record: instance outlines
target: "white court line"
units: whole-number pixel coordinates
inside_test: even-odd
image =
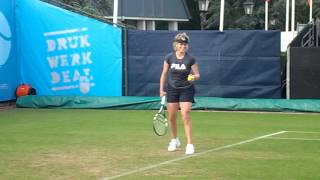
[[[287,140],[295,140],[310,141],[320,141],[320,139],[305,138],[281,138],[273,137],[269,137],[265,139],[272,139]]]
[[[291,112],[279,111],[280,112],[276,111],[246,111],[236,110],[232,111],[224,110],[193,110],[191,111],[198,112],[207,112],[211,113],[209,112],[226,113],[224,112],[231,113],[245,113],[262,114],[281,114],[298,115],[314,115],[319,116],[320,114],[319,112],[299,112],[295,111]]]
[[[130,171],[117,175],[109,177],[102,178],[102,180],[108,180],[118,178],[132,174],[148,170],[164,165],[171,164],[171,163],[198,156],[203,155],[208,153],[225,149],[251,142],[256,141],[261,139],[270,137],[276,135],[288,132],[286,131],[282,131],[278,132],[261,136],[251,139],[232,144],[219,147],[215,148],[205,151],[191,155],[185,155],[181,157],[174,159],[166,161],[156,164],[148,166],[134,170]]]
[[[301,131],[286,131],[289,133],[320,133],[320,132],[315,132]]]

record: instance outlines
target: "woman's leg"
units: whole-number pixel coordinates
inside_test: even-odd
[[[192,103],[190,102],[180,102],[181,114],[184,125],[185,135],[187,139],[187,143],[190,144],[192,144],[192,125],[190,116],[190,112],[192,107]]]
[[[179,104],[177,103],[168,103],[167,107],[168,113],[168,117],[171,130],[171,133],[172,139],[176,139],[177,137],[177,123],[176,121],[177,117],[177,113],[179,106]]]

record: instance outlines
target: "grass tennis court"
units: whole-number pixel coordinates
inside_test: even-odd
[[[149,110],[145,111],[141,110],[129,111],[123,110],[83,109],[18,109],[0,110],[0,180],[37,179],[156,179],[224,179],[244,179],[320,179],[319,169],[320,155],[320,114],[299,114],[239,112],[205,112],[195,111],[191,113],[193,121],[195,153],[193,157],[184,155],[185,141],[180,120],[180,138],[184,144],[178,152],[166,152],[170,136],[158,137],[152,131],[152,117],[156,111]]]

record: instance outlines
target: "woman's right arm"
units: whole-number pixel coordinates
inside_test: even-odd
[[[163,67],[160,79],[160,88],[159,93],[160,91],[160,97],[164,96],[166,94],[164,90],[165,84],[166,82],[169,69],[169,64],[165,61],[164,60]]]

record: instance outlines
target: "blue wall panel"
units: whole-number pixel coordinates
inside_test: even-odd
[[[235,31],[231,30],[222,32],[218,31],[186,31],[191,40],[189,52],[196,57],[200,68],[201,78],[196,84],[196,88],[197,96],[206,96],[244,98],[281,98],[280,89],[280,31],[267,31],[257,30]],[[159,80],[162,68],[164,55],[172,51],[172,41],[177,32],[167,31],[140,31],[130,30],[128,34],[128,95],[149,96],[155,96],[159,95]]]
[[[16,56],[16,46],[15,23],[15,17],[14,10],[15,0],[2,0],[0,4],[0,101],[6,101],[15,99],[15,90],[18,84],[18,64]]]
[[[16,10],[17,24],[18,56],[22,82],[31,84],[37,91],[38,95],[72,95],[95,96],[122,96],[122,30],[113,26],[66,10],[46,3],[38,0],[17,0]]]

